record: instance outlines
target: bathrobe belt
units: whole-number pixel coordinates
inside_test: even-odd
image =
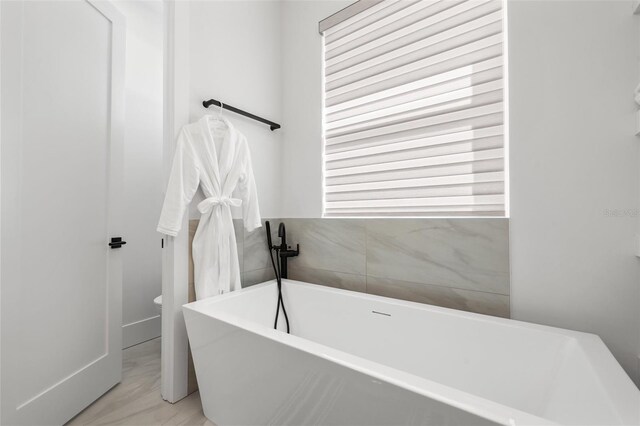
[[[238,207],[242,205],[242,200],[237,198],[232,198],[224,196],[217,197],[213,196],[214,197],[209,197],[202,201],[197,205],[197,208],[201,214],[205,214],[211,212],[215,206],[222,206],[222,205],[230,207],[231,206]]]
[[[218,294],[227,293],[230,289],[230,249],[229,238],[224,237],[217,239],[219,256],[218,265],[218,274],[219,282],[210,284],[218,287]],[[200,213],[204,215],[212,212],[215,206],[240,207],[243,200],[224,196],[218,197],[215,196],[206,198],[196,206]],[[220,221],[220,209],[216,209],[215,214]],[[218,231],[224,233],[229,232],[229,230],[219,229]],[[225,226],[225,224],[219,223],[219,226]],[[233,236],[233,231],[228,235]],[[233,226],[230,222],[229,224],[233,229]]]

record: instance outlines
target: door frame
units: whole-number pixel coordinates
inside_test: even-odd
[[[173,404],[188,395],[188,339],[181,305],[188,303],[188,217],[186,213],[182,223],[182,231],[175,237],[163,235],[164,241],[162,259],[162,338],[161,365],[161,393],[163,398]],[[176,138],[181,127],[189,122],[189,2],[185,1],[163,0],[165,29],[164,34],[164,88],[163,101],[164,115],[163,174],[162,190],[164,195],[169,177],[176,144]]]
[[[108,306],[106,323],[108,328],[104,354],[86,365],[25,401],[19,401],[4,388],[0,396],[0,422],[10,424],[64,424],[109,389],[99,392],[85,392],[70,404],[62,396],[72,394],[78,386],[88,388],[96,381],[92,374],[106,370],[118,375],[114,385],[121,381],[122,367],[122,278],[117,286],[117,277],[122,275],[122,254],[117,250],[108,250],[107,298]],[[124,122],[125,116],[124,106],[126,31],[125,17],[111,4],[111,0],[84,0],[106,18],[111,24],[111,78],[109,138],[110,147],[109,154],[110,179],[107,191],[110,203],[108,217],[107,230],[104,243],[106,247],[110,237],[119,235],[122,231],[122,211]],[[17,188],[3,188],[1,211],[1,215],[17,219],[14,211],[7,212],[6,200],[20,200],[20,194]],[[2,226],[4,244],[19,242],[20,236],[17,232],[19,227],[14,226],[8,229]],[[7,150],[3,149],[0,153],[3,165],[8,166],[7,160],[20,157],[20,147],[13,147]],[[3,179],[9,177],[13,180],[19,176],[19,161],[14,161],[5,169],[1,170]],[[16,59],[20,53],[13,50],[3,53],[4,60],[9,56]],[[24,101],[21,94],[17,94],[20,110]],[[65,407],[65,408],[51,411],[51,407]],[[16,134],[9,136],[20,137],[19,129]],[[0,281],[0,288],[7,283]],[[51,393],[58,388],[59,392]],[[20,33],[26,29],[20,28]],[[12,255],[10,261],[14,260]]]

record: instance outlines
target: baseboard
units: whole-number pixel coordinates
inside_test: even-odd
[[[161,319],[160,315],[151,317],[129,324],[123,325],[122,330],[122,335],[123,349],[130,347],[157,337],[161,335]]]

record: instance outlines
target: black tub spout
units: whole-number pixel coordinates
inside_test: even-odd
[[[281,222],[279,226],[278,232],[278,236],[281,240],[281,243],[279,247],[280,265],[281,278],[288,278],[288,258],[295,257],[299,255],[299,243],[295,250],[290,249],[287,243],[286,236],[286,231],[285,224]]]

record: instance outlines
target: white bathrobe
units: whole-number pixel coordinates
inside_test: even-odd
[[[207,114],[197,122],[184,126],[179,135],[170,177],[158,228],[159,232],[175,237],[180,230],[184,214],[200,184],[206,198],[196,206],[202,215],[193,241],[193,255],[196,298],[201,299],[241,288],[239,264],[231,210],[231,206],[242,207],[244,226],[249,232],[261,226],[261,221],[249,149],[245,137],[237,131],[227,119],[218,120]]]

